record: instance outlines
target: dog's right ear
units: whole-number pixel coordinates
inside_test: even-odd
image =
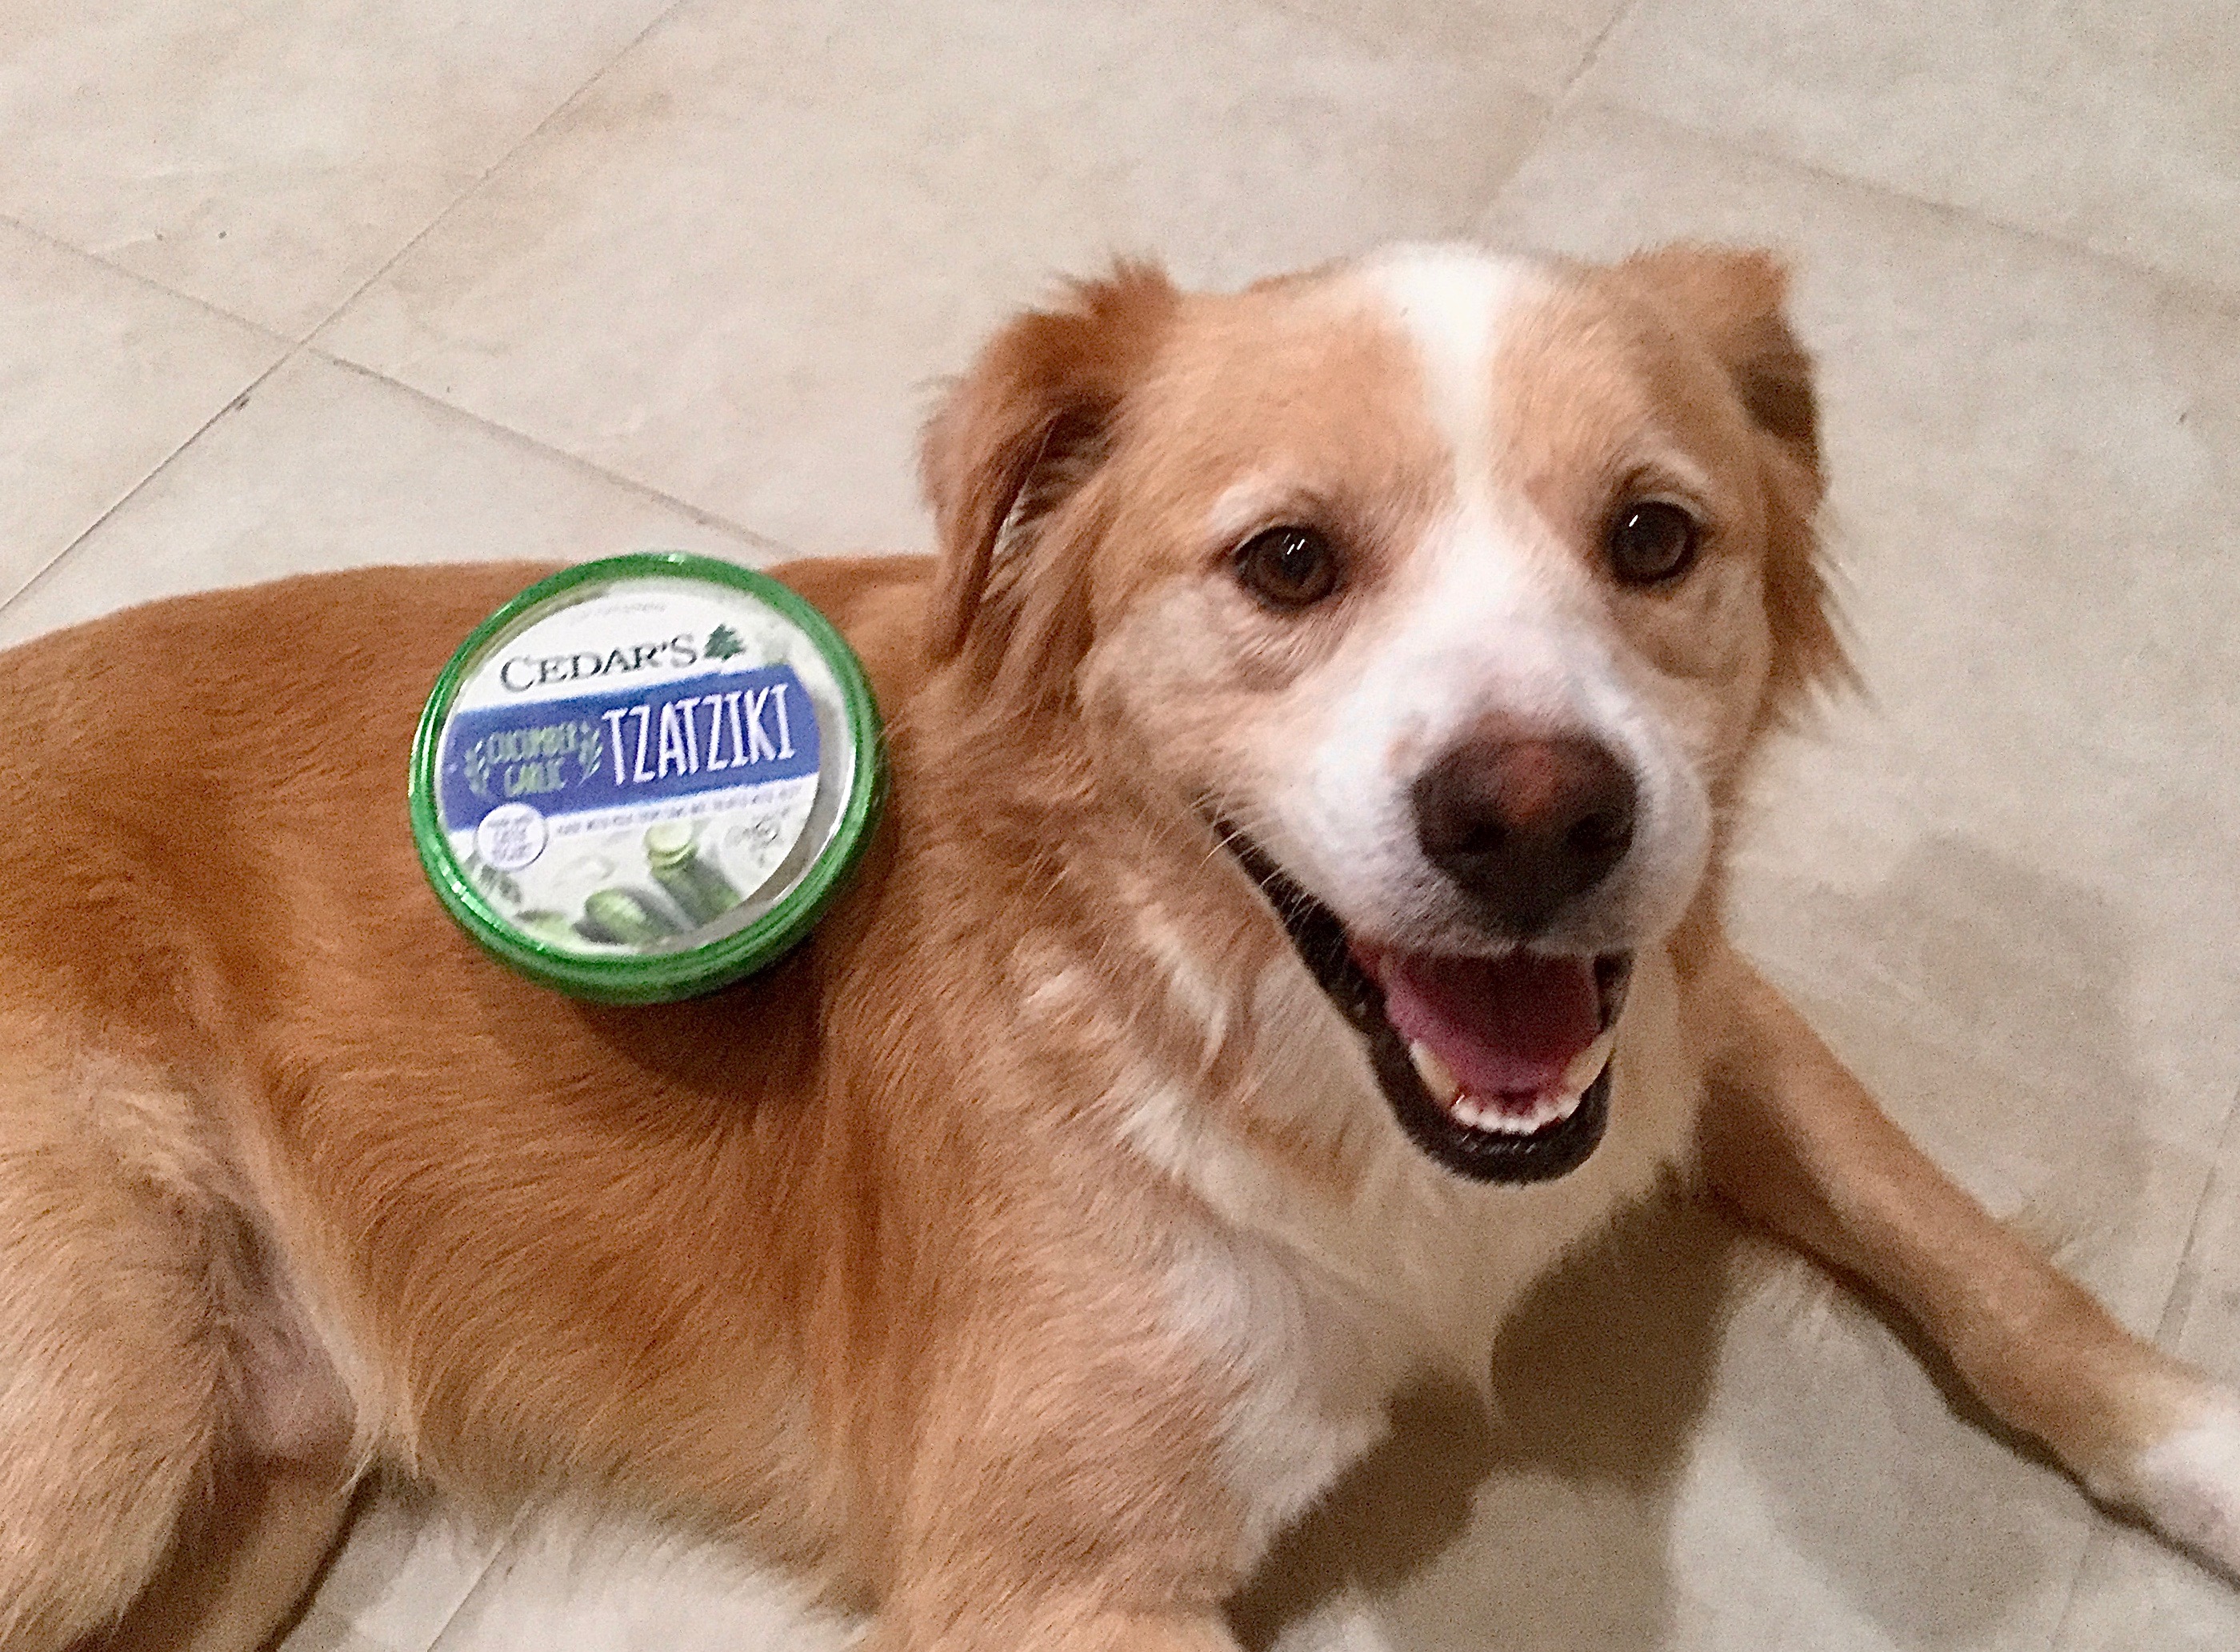
[[[994,337],[929,422],[922,448],[922,477],[938,528],[940,563],[928,616],[927,649],[937,663],[958,654],[1001,587],[1016,588],[1017,576],[999,579],[997,563],[1024,557],[1038,529],[1088,480],[1105,456],[1111,428],[1128,394],[1148,368],[1177,305],[1179,294],[1162,270],[1148,263],[1123,262],[1106,277],[1072,284],[1061,305],[1018,316]]]

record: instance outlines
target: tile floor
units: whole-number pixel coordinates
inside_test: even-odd
[[[1763,241],[1796,255],[1800,322],[1822,357],[1836,491],[1830,513],[1870,697],[1839,705],[1774,766],[1742,884],[1742,929],[1910,1126],[1984,1198],[2057,1250],[2133,1323],[2235,1380],[2240,1370],[2240,14],[2225,0],[574,0],[0,1],[0,642],[147,596],[314,567],[685,545],[742,558],[924,541],[909,448],[931,385],[1003,312],[1115,250],[1154,249],[1191,280],[1227,282],[1394,236],[1467,235],[1595,253],[1678,234]],[[1237,1605],[1250,1642],[1271,1649],[2150,1649],[2240,1645],[2240,1595],[2090,1510],[2070,1486],[1971,1427],[1873,1316],[1699,1214],[1649,1210],[1538,1295],[1504,1342],[1499,1423],[1428,1395]],[[373,1498],[289,1650],[843,1647],[851,1627],[805,1615],[781,1578],[578,1513],[486,1530],[415,1496]]]

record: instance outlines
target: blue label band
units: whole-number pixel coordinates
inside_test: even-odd
[[[439,814],[446,830],[471,830],[490,810],[508,803],[529,804],[543,816],[570,815],[816,775],[820,766],[819,729],[814,706],[790,666],[778,665],[749,670],[715,673],[664,684],[657,689],[455,711],[443,734],[437,780]]]

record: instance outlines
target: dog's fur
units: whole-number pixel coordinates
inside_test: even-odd
[[[0,1647],[54,1649],[104,1631],[165,1643],[254,1644],[303,1589],[357,1474],[380,1460],[479,1500],[587,1489],[798,1563],[877,1608],[877,1648],[1206,1652],[1231,1646],[1219,1609],[1275,1533],[1377,1436],[1394,1386],[1433,1364],[1482,1378],[1496,1319],[1539,1271],[1675,1163],[1909,1310],[2000,1416],[2041,1438],[2089,1485],[2229,1567],[2240,1562],[2240,1411],[2197,1374],[2130,1337],[1926,1163],[1720,933],[1721,864],[1751,752],[1841,662],[1815,556],[1821,467],[1808,362],[1781,317],[1781,271],[1761,256],[1680,247],[1604,269],[1411,248],[1225,296],[1187,296],[1133,266],[1004,330],[946,402],[925,444],[940,557],[797,563],[777,571],[839,623],[865,658],[890,721],[893,803],[860,878],[810,943],[774,971],[698,1003],[611,1010],[558,999],[497,968],[447,923],[415,865],[400,791],[411,724],[437,666],[474,623],[543,570],[364,570],[149,606],[38,641],[0,659],[11,736],[0,775]],[[1486,718],[1586,734],[1623,756],[1643,800],[1632,849],[1541,943],[1575,952],[1635,949],[1606,1141],[1561,1180],[1487,1187],[1443,1169],[1401,1133],[1362,1049],[1211,823],[1233,822],[1360,937],[1472,949],[1492,943],[1415,844],[1404,802],[1424,763]],[[1597,561],[1612,501],[1644,490],[1685,500],[1707,525],[1700,564],[1668,588],[1622,590]],[[1345,547],[1345,584],[1311,611],[1273,614],[1238,585],[1230,553],[1255,529],[1305,517]]]

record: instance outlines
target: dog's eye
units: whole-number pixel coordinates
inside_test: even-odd
[[[1637,500],[1622,506],[1613,518],[1604,544],[1610,564],[1617,578],[1627,584],[1647,585],[1671,580],[1687,570],[1696,559],[1701,533],[1695,517],[1679,505],[1658,500]]]
[[[1339,557],[1326,536],[1311,529],[1288,524],[1266,530],[1246,540],[1235,553],[1235,567],[1240,581],[1264,603],[1279,609],[1299,609],[1322,601],[1337,587]]]

